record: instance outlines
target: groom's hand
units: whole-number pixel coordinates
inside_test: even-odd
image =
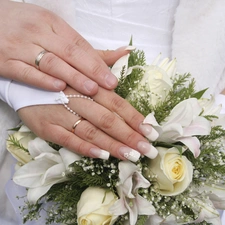
[[[117,84],[117,80],[109,70],[107,63],[113,63],[120,57],[128,52],[123,49],[112,51],[97,51],[93,49],[91,45],[62,19],[55,14],[41,7],[31,4],[14,2],[6,0],[2,0],[0,10],[0,67],[0,72],[1,76],[34,86],[53,91],[64,90],[67,84],[79,92],[88,95],[93,95],[97,93],[98,89],[98,85],[102,87],[110,90],[115,88]]]

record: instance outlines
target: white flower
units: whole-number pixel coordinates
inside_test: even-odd
[[[30,161],[32,160],[32,158],[29,153],[25,150],[23,150],[28,148],[28,142],[34,139],[35,139],[36,135],[29,130],[24,124],[18,131],[10,135],[10,137],[7,141],[6,146],[7,146],[7,150],[11,153],[14,158],[17,159],[20,164],[25,164]],[[24,149],[21,148],[14,145],[13,145],[11,141],[8,141],[11,139],[15,139]]]
[[[156,120],[152,113],[148,115],[145,119],[143,123],[150,124],[154,127],[159,134],[157,141],[165,142],[170,143],[180,142],[187,146],[194,155],[196,157],[198,157],[200,153],[200,144],[199,140],[194,135],[210,135],[211,126],[210,122],[202,116],[200,116],[202,109],[198,103],[198,100],[194,98],[190,98],[183,101],[176,105],[172,110],[169,116],[159,125]]]
[[[147,222],[146,224],[149,225],[178,225],[187,224],[186,222],[184,223],[181,222],[177,223],[176,216],[172,214],[171,214],[165,218],[161,217],[156,214],[157,215],[150,216],[150,217]],[[181,214],[180,216],[182,216]]]
[[[118,186],[117,187],[118,194],[120,198],[111,208],[110,211],[115,215],[122,215],[128,212],[129,212],[129,219],[130,225],[135,225],[137,220],[138,215],[151,215],[155,214],[155,209],[150,202],[138,194],[138,189],[141,188],[147,188],[151,185],[150,184],[143,176],[140,171],[139,167],[129,161],[123,161],[119,163],[119,174],[120,182]]]
[[[128,60],[130,55],[128,54],[119,59],[114,65],[111,70],[111,71],[118,79],[121,77],[121,73],[122,69],[124,72],[124,76],[130,75],[133,69],[140,69],[142,70],[144,74],[142,79],[138,85],[137,91],[141,94],[142,92],[143,94],[143,86],[150,92],[149,101],[152,105],[156,105],[159,100],[161,101],[164,100],[167,95],[169,91],[172,87],[172,83],[171,79],[174,75],[176,70],[176,61],[175,59],[171,61],[170,62],[168,58],[163,59],[161,62],[159,62],[161,55],[158,56],[151,65],[139,66],[139,65],[131,67],[128,68]],[[132,96],[127,97],[132,99]]]
[[[213,115],[219,118],[211,118],[212,122],[211,121],[212,126],[216,126],[219,125],[225,128],[225,114],[221,114],[222,106],[223,105],[216,105],[214,96],[210,96],[212,97],[210,99],[206,98],[202,98],[198,100],[199,103],[203,110],[202,115]]]
[[[149,101],[154,107],[159,101],[163,101],[172,87],[172,84],[171,77],[174,76],[176,67],[176,61],[175,59],[171,61],[170,62],[168,58],[166,58],[159,63],[160,55],[159,55],[156,60],[151,64],[153,65],[147,65],[142,68],[144,72],[144,75],[141,81],[138,86],[138,89],[141,89],[144,85],[150,93],[149,100]]]
[[[28,149],[30,153],[34,160],[29,162],[17,170],[14,175],[13,179],[15,183],[21,186],[27,187],[28,189],[27,197],[29,202],[34,203],[50,189],[52,185],[58,183],[63,182],[67,180],[65,174],[67,171],[70,164],[80,159],[80,157],[74,153],[62,147],[58,152],[52,148],[43,140],[39,138],[36,138],[28,143]]]
[[[197,211],[199,215],[197,219],[190,222],[196,223],[200,223],[203,221],[205,221],[211,224],[221,224],[220,216],[218,211],[214,206],[210,200],[206,198],[203,199],[198,197],[199,194],[194,192],[192,197],[192,201],[196,203],[194,204],[197,205],[197,208],[192,208],[193,211]]]
[[[156,182],[157,189],[160,194],[167,196],[172,196],[177,195],[185,191],[185,190],[190,184],[192,180],[193,172],[193,167],[191,162],[184,156],[179,152],[177,148],[174,147],[169,149],[161,147],[156,147],[159,153],[157,157],[153,160],[148,160],[148,171],[146,174],[147,177],[151,175],[157,175]]]
[[[127,54],[123,56],[116,61],[111,69],[111,71],[119,80],[121,76],[121,72],[123,71],[125,72],[124,76],[126,76],[130,74],[132,70],[130,69],[128,69],[128,61],[130,54]],[[129,46],[125,49],[128,50],[133,50],[136,48],[133,46]]]
[[[208,193],[209,199],[213,204],[216,209],[225,209],[225,189],[224,185],[220,184],[213,184],[211,185],[206,184],[202,185],[197,188],[195,188],[195,192],[200,193]]]
[[[114,204],[117,199],[117,198],[114,193],[109,190],[97,187],[88,187],[82,194],[79,201],[77,205],[77,211],[78,225],[110,225],[114,224],[114,223],[118,216],[114,215],[109,212],[109,208]]]

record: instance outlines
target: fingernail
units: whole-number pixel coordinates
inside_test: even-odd
[[[151,125],[147,124],[143,124],[141,123],[139,127],[139,128],[143,135],[151,141],[155,141],[158,137],[159,135],[158,133]]]
[[[128,46],[124,46],[120,47],[117,49],[116,50],[116,51],[125,50],[132,51],[130,50],[134,50],[137,48],[135,47],[130,45]]]
[[[54,86],[55,87],[60,90],[64,89],[65,87],[65,82],[60,80],[54,80],[53,84]]]
[[[90,152],[93,157],[107,160],[109,158],[110,154],[110,153],[104,150],[96,148],[92,148],[91,147]]]
[[[88,80],[84,82],[84,88],[89,92],[90,92],[97,87],[97,84],[94,82],[90,80]]]
[[[106,84],[109,88],[113,88],[117,85],[118,81],[115,75],[109,74],[107,76],[106,74],[105,80]]]
[[[140,157],[140,153],[135,150],[128,147],[121,147],[119,150],[120,155],[125,158],[133,162],[136,162]]]
[[[158,151],[154,146],[149,143],[143,141],[139,141],[137,146],[138,150],[140,150],[142,154],[143,154],[148,157],[148,158],[153,159],[158,155]]]

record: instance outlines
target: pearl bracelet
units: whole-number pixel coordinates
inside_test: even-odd
[[[64,95],[68,98],[80,98],[87,99],[92,101],[94,100],[90,97],[82,95],[77,94],[75,95]],[[73,110],[68,106],[68,103],[65,103],[63,104],[66,109],[70,112],[79,117],[82,117],[80,115]]]

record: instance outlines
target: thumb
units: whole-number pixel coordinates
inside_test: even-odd
[[[132,50],[135,49],[131,46],[124,46],[126,47],[121,47],[115,50],[96,50],[98,54],[107,65],[110,66],[114,64],[118,59],[127,54]]]

